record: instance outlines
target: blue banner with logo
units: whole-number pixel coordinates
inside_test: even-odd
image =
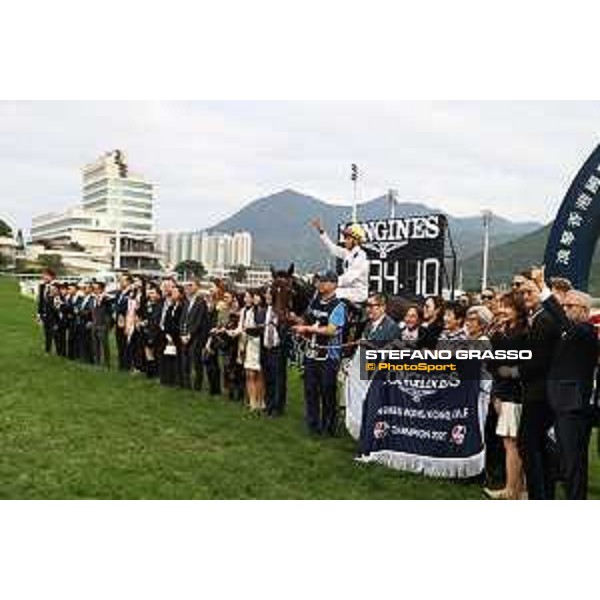
[[[593,254],[600,230],[600,146],[598,146],[580,170],[567,192],[551,230],[545,253],[546,275],[567,278],[576,289],[587,291],[590,270]]]
[[[393,468],[420,473],[434,477],[465,478],[479,475],[484,470],[485,456],[483,425],[485,420],[489,395],[489,382],[474,378],[465,379],[457,378],[442,381],[429,378],[397,378],[377,375],[368,385],[362,408],[359,445],[362,462],[377,462]]]

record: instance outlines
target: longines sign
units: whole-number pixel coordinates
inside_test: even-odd
[[[439,214],[359,222],[367,236],[363,247],[370,262],[370,290],[393,295],[438,295],[441,291],[441,277],[444,255],[445,234],[447,226],[446,216]],[[343,231],[348,224],[341,224],[338,231],[341,240]]]

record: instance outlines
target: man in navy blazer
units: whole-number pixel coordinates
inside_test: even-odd
[[[183,387],[192,388],[202,390],[204,370],[203,354],[209,335],[209,318],[207,304],[200,292],[200,281],[195,277],[187,286],[188,295],[187,302],[184,306],[181,321],[182,361]],[[192,379],[192,370],[195,375]]]
[[[598,359],[598,341],[594,326],[589,321],[591,302],[590,297],[585,293],[573,290],[567,292],[559,301],[545,283],[543,268],[532,272],[533,279],[540,290],[540,298],[546,310],[560,328],[560,339],[556,346],[548,377],[548,400],[554,414],[555,430],[560,450],[561,462],[566,488],[567,499],[583,499],[587,498],[588,474],[588,452],[594,416],[593,395],[594,382]]]
[[[42,273],[42,282],[39,286],[37,300],[37,309],[36,314],[38,322],[43,326],[45,351],[50,354],[53,341],[53,322],[52,318],[53,302],[50,292],[51,288],[55,281],[56,275],[52,269],[46,268]]]
[[[401,332],[399,325],[390,317],[386,313],[387,304],[385,296],[381,294],[372,294],[368,300],[366,306],[368,322],[363,333],[363,339],[367,341],[380,342],[389,342],[400,338]]]

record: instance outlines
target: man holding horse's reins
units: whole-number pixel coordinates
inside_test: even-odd
[[[361,246],[365,239],[364,230],[359,224],[355,223],[347,227],[343,233],[343,248],[334,243],[323,228],[320,219],[314,219],[311,224],[318,230],[321,240],[331,254],[335,257],[343,260],[343,272],[338,278],[337,297],[359,306],[364,305],[368,298],[369,263],[366,254]]]

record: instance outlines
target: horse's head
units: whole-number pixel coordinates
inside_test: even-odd
[[[282,320],[287,320],[288,314],[293,308],[292,304],[294,264],[291,264],[287,270],[276,270],[271,265],[272,281],[270,290],[271,290],[273,304],[273,308],[278,316]]]
[[[314,292],[314,288],[310,285],[304,282],[301,278],[294,276],[294,264],[291,264],[287,270],[276,270],[271,266],[272,277],[271,290],[274,309],[282,321],[288,321],[291,311],[297,315],[303,315]]]

